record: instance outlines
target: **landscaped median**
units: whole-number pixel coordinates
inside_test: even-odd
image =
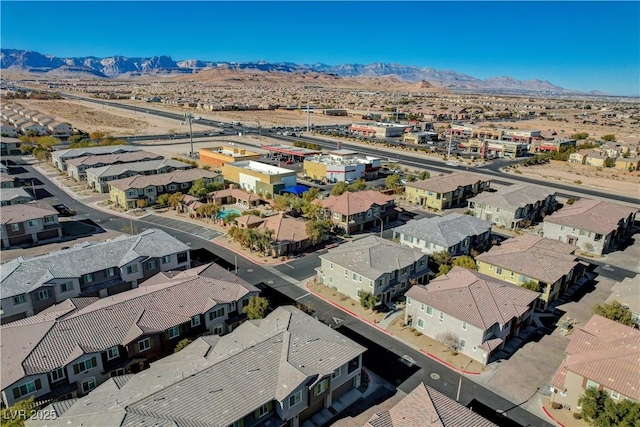
[[[380,325],[386,314],[361,307],[360,303],[335,290],[317,282],[314,278],[307,282],[307,287],[313,294],[353,316],[388,334],[418,350],[424,354],[457,371],[467,374],[476,375],[491,369],[463,354],[452,352],[440,343],[418,332],[412,328],[404,325],[404,313],[397,317],[385,328]]]

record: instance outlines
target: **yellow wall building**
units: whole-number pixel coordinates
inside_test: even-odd
[[[490,187],[490,180],[477,174],[461,172],[439,177],[412,182],[408,182],[405,187],[405,191],[408,201],[426,207],[441,210],[459,205],[465,203],[467,198],[471,197]]]
[[[223,166],[228,163],[246,160],[259,160],[261,154],[237,147],[220,146],[218,147],[201,148],[199,151],[199,157],[201,162],[207,165],[219,167]]]
[[[281,190],[287,187],[295,186],[297,182],[297,176],[295,171],[255,161],[241,161],[225,164],[222,168],[222,173],[225,179],[238,184],[242,189],[264,195],[279,195]]]

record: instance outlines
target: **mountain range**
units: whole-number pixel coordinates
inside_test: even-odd
[[[289,73],[305,73],[312,72],[329,74],[341,77],[394,77],[400,80],[413,83],[425,81],[435,86],[449,89],[486,91],[548,93],[566,94],[579,92],[565,89],[546,81],[536,79],[524,81],[505,76],[481,79],[451,70],[439,70],[431,68],[388,63],[326,65],[319,63],[312,64],[278,63],[264,61],[246,62],[218,62],[193,59],[175,61],[169,56],[155,56],[147,58],[130,58],[122,56],[101,57],[84,57],[62,58],[28,50],[2,49],[0,51],[0,69],[13,70],[34,73],[45,73],[49,75],[61,77],[128,78],[143,76],[183,74],[191,74],[210,69],[237,70]]]

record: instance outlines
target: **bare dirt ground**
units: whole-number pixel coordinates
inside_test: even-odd
[[[640,196],[640,172],[626,172],[610,168],[596,168],[591,166],[572,164],[566,162],[523,167],[518,168],[522,176],[527,176],[538,179],[540,178],[552,180],[574,185],[577,191],[582,187],[621,194],[634,197]],[[515,176],[520,175],[516,173],[513,169],[506,171]]]

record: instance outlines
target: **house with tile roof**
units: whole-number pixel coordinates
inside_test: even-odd
[[[611,290],[611,295],[607,298],[606,303],[618,302],[631,311],[631,318],[636,325],[640,326],[640,286],[638,285],[640,282],[640,274],[636,274],[634,277],[626,277],[621,281],[614,284]]]
[[[19,245],[30,245],[45,240],[62,238],[62,228],[58,221],[59,212],[46,202],[40,201],[30,201],[32,202],[7,205],[0,208],[0,217],[1,221],[0,236],[2,248],[7,248]]]
[[[60,171],[65,172],[67,169],[66,161],[72,159],[79,157],[95,155],[101,155],[118,154],[128,152],[141,151],[141,148],[127,145],[116,145],[114,146],[101,146],[71,149],[57,150],[52,153],[51,161]]]
[[[324,208],[325,217],[331,219],[336,225],[344,230],[348,234],[359,232],[374,226],[380,227],[381,223],[388,223],[397,219],[400,209],[395,206],[395,198],[377,191],[371,190],[366,191],[352,192],[346,192],[339,196],[330,196],[321,200],[313,201]]]
[[[467,199],[489,188],[490,184],[490,179],[478,174],[463,172],[450,174],[412,182],[408,182],[405,186],[406,199],[411,203],[421,206],[434,209],[441,210],[466,204]]]
[[[549,304],[556,300],[583,275],[586,266],[579,262],[575,253],[578,248],[572,245],[530,234],[525,234],[503,241],[500,245],[492,247],[488,252],[476,256],[476,264],[480,273],[518,285],[528,282],[533,282],[537,284],[541,293],[536,305],[536,309],[547,310]]]
[[[302,251],[311,245],[311,241],[307,233],[306,228],[307,221],[300,218],[292,218],[283,213],[274,215],[263,218],[263,222],[255,228],[260,231],[273,230],[273,239],[271,244],[274,258],[291,253],[296,253]]]
[[[14,188],[4,188],[0,189],[0,206],[4,206],[20,204],[25,204],[33,200],[32,195],[26,191],[23,187],[16,187]]]
[[[475,217],[490,221],[499,226],[510,229],[523,228],[541,220],[547,215],[556,210],[557,205],[555,192],[542,187],[527,185],[514,185],[492,193],[485,192],[468,199],[468,207]]]
[[[180,192],[186,195],[196,180],[203,179],[208,184],[214,183],[223,184],[224,180],[222,175],[214,172],[202,169],[188,169],[186,170],[176,170],[165,174],[147,175],[138,175],[109,182],[109,192],[110,198],[116,206],[120,206],[129,209],[136,208],[139,201],[142,201],[148,206],[156,203],[156,198],[162,194]]]
[[[430,427],[498,427],[480,415],[468,409],[459,403],[421,382],[416,388],[391,408],[383,410],[374,414],[364,427],[407,427],[411,426]]]
[[[573,411],[579,411],[578,400],[588,387],[592,387],[605,391],[613,400],[619,402],[626,398],[640,403],[640,370],[637,363],[640,358],[640,330],[616,322],[595,314],[584,326],[574,331],[568,346],[565,351],[565,358],[556,372],[551,383],[551,400],[567,406]]]
[[[615,249],[616,244],[626,238],[628,233],[633,227],[638,207],[631,207],[607,201],[584,199],[580,199],[544,218],[543,229],[543,235],[548,238],[577,246],[584,252],[598,255],[602,255]]]
[[[9,174],[8,171],[5,165],[5,167],[4,171],[0,172],[0,188],[12,188],[16,187],[16,181],[15,177]]]
[[[435,278],[429,284],[412,286],[406,293],[407,301],[405,312],[405,324],[410,325],[418,331],[431,338],[437,340],[440,333],[454,333],[458,341],[456,350],[483,364],[491,363],[493,354],[502,349],[510,338],[516,336],[531,323],[531,318],[539,293],[460,267],[455,266],[446,274]]]
[[[427,265],[427,255],[419,251],[376,236],[372,235],[361,239],[351,241],[329,250],[327,253],[320,255],[321,264],[317,277],[319,282],[346,295],[354,300],[359,301],[361,293],[370,293],[377,297],[380,303],[384,304],[402,295],[415,283],[423,283],[427,281],[430,271]]]
[[[263,319],[245,322],[231,333],[223,336],[202,336],[179,352],[152,363],[150,368],[141,373],[111,378],[86,396],[67,405],[49,406],[45,410],[58,410],[55,420],[42,421],[28,420],[27,426],[109,425],[116,426],[139,425],[260,426],[283,426],[298,427],[322,409],[333,410],[332,404],[346,393],[360,386],[362,358],[365,348],[292,306],[280,306]]]
[[[492,223],[472,216],[454,213],[442,217],[438,216],[412,221],[394,229],[394,238],[398,238],[400,244],[414,248],[428,254],[447,250],[451,256],[469,255],[472,249],[480,252],[490,245]]]
[[[182,339],[195,337],[206,333],[221,335],[240,325],[247,317],[241,312],[251,297],[259,295],[258,288],[236,277],[232,282],[223,279],[228,273],[219,266],[206,265],[169,276],[159,273],[157,278],[134,289],[106,298],[85,297],[68,299],[32,317],[3,325],[0,330],[3,338],[3,357],[1,381],[2,398],[5,405],[34,396],[37,404],[84,395],[111,377],[137,372],[153,361],[172,353],[177,343]],[[223,270],[219,278],[217,270]]]
[[[161,159],[157,160],[129,162],[120,164],[115,164],[99,167],[93,167],[85,169],[87,184],[100,193],[109,193],[109,181],[117,180],[139,175],[147,175],[162,174],[172,172],[176,170],[183,170],[195,168],[193,165],[172,159]]]
[[[102,242],[86,242],[75,245],[71,248],[42,255],[18,258],[5,263],[0,271],[1,308],[0,319],[3,324],[34,315],[53,305],[71,297],[84,296],[99,296],[103,297],[137,287],[140,283],[161,271],[178,270],[190,267],[190,247],[163,231],[156,229],[148,229],[137,235],[124,235]]]
[[[66,160],[67,170],[67,175],[78,181],[86,181],[87,177],[86,170],[90,168],[97,168],[105,166],[139,162],[145,162],[155,160],[162,160],[164,156],[144,151],[129,152],[96,156],[92,155],[79,157]]]

